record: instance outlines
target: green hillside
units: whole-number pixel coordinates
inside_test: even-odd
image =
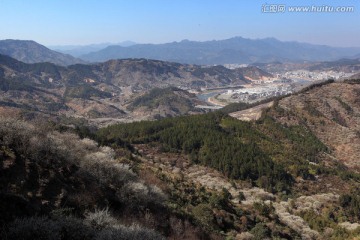
[[[257,185],[276,192],[290,190],[294,177],[301,176],[305,178],[311,178],[312,167],[309,165],[309,161],[317,161],[317,154],[327,150],[321,142],[305,128],[300,126],[294,127],[286,127],[277,123],[269,116],[265,116],[259,121],[255,123],[242,122],[221,113],[211,113],[207,114],[185,117],[172,118],[154,122],[142,122],[116,125],[101,129],[98,133],[99,140],[104,143],[113,144],[126,142],[135,144],[155,142],[161,144],[163,151],[181,152],[190,156],[193,162],[214,168],[222,172],[230,178],[253,181]]]

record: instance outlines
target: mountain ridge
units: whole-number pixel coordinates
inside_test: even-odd
[[[142,109],[132,112],[127,111],[127,105],[133,100],[154,88],[162,88],[175,87],[183,89],[200,89],[204,87],[238,86],[249,82],[243,73],[220,66],[212,66],[206,67],[144,59],[134,59],[114,60],[97,64],[77,64],[66,67],[60,66],[50,63],[38,63],[28,64],[0,54],[0,102],[1,106],[45,114],[59,115],[63,114],[74,115],[87,119],[106,118],[126,119],[128,121],[141,118],[147,119],[152,118],[154,114],[141,114]],[[176,103],[168,105],[166,98],[159,96],[160,104],[152,104],[145,108],[147,112],[161,112],[160,117],[181,115],[193,112],[198,113],[203,111],[194,107],[198,105],[207,105],[184,90],[171,90],[166,92],[168,99],[176,99]],[[264,74],[257,69],[256,74]]]
[[[16,59],[23,62],[28,63],[50,62],[56,64],[64,66],[70,65],[78,63],[85,63],[85,61],[76,58],[68,54],[65,54],[54,51],[32,40],[19,40],[8,39],[4,40],[0,40],[0,54],[7,55]]]
[[[49,49],[66,54],[69,54],[75,57],[79,57],[79,56],[93,52],[98,51],[111,45],[117,45],[125,47],[137,44],[137,43],[130,41],[122,41],[124,42],[116,43],[117,44],[111,43],[103,43],[84,45],[58,45],[48,46]]]
[[[161,44],[139,44],[127,47],[115,46],[109,46],[104,49],[97,52],[82,55],[81,58],[88,61],[101,61],[120,58],[147,58],[193,64],[203,64],[207,65],[216,64],[246,63],[280,61],[314,61],[335,60],[340,58],[353,56],[355,52],[360,52],[360,48],[342,48],[296,42],[284,42],[274,38],[256,39],[248,39],[240,37],[233,37],[233,38],[222,40],[216,40],[200,42],[187,40]]]

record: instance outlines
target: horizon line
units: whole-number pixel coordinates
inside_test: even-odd
[[[260,40],[273,39],[285,43],[292,43],[307,44],[314,45],[331,47],[340,48],[360,48],[360,46],[346,46],[332,45],[320,43],[314,43],[296,40],[282,40],[278,38],[274,37],[262,37],[254,38],[239,36],[233,36],[235,37],[217,39],[201,40],[191,40],[186,38],[181,40],[177,40],[164,42],[140,42],[131,40],[127,40],[115,42],[97,42],[86,44],[78,44],[74,43],[66,44],[44,44],[36,40],[32,39],[16,39],[10,38],[0,39],[0,41],[10,40],[25,41],[33,41],[44,46],[48,48],[59,47],[71,47],[69,46],[78,47],[84,47],[94,45],[99,45],[118,46],[124,43],[130,42],[134,45],[157,45],[175,43],[180,43],[185,41],[192,42],[196,42],[200,43],[216,41],[223,41],[238,38],[249,40]],[[127,47],[129,46],[124,46]]]

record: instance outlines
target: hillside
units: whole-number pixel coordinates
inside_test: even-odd
[[[79,63],[84,63],[84,61],[76,58],[70,55],[57,52],[49,49],[44,46],[33,41],[27,40],[16,40],[8,39],[6,40],[0,40],[0,54],[7,55],[13,58],[26,63],[33,63],[48,62],[63,66],[66,66]]]
[[[272,112],[272,117],[279,122],[288,126],[304,125],[310,130],[324,143],[331,149],[333,158],[355,171],[359,171],[360,163],[357,158],[360,148],[360,144],[358,134],[360,123],[359,114],[356,114],[360,111],[359,98],[359,89],[360,85],[358,80],[356,78],[338,82],[330,81],[312,85],[299,92],[286,97],[281,97],[280,99],[270,99],[259,105],[255,104],[251,105],[245,104],[231,104],[220,111],[228,113],[235,118],[248,121],[252,119],[259,120],[261,111],[265,108],[273,105],[274,100],[281,111],[281,113]]]
[[[252,66],[248,66],[250,67],[238,68],[237,67],[236,71],[243,75],[249,80],[261,80],[275,77],[273,75],[257,67]]]
[[[58,239],[99,239],[106,235],[108,240],[119,236],[131,236],[135,239],[233,239],[353,239],[360,235],[360,199],[357,192],[360,187],[357,155],[358,137],[354,136],[358,128],[358,87],[358,83],[336,83],[329,81],[309,87],[298,93],[273,100],[256,121],[239,121],[226,113],[241,110],[257,105],[234,104],[221,111],[209,113],[114,125],[99,129],[89,128],[80,124],[74,128],[53,122],[41,121],[31,123],[13,119],[0,118],[0,183],[3,190],[0,195],[2,232],[12,239],[18,239],[25,235],[35,238],[42,236],[45,240],[50,235],[63,236]],[[176,96],[189,97],[192,95],[175,88],[153,90],[131,100],[127,108],[163,106],[167,100]],[[75,232],[79,238],[72,237]]]
[[[127,108],[133,115],[137,115],[140,119],[145,117],[150,120],[152,116],[154,119],[191,114],[200,113],[205,112],[199,108],[196,108],[196,104],[197,105],[205,104],[197,98],[195,94],[191,94],[186,91],[173,87],[161,89],[159,88],[155,88],[131,101]]]
[[[285,117],[279,119],[282,123],[290,125],[302,123],[307,125],[315,135],[331,149],[335,158],[353,170],[360,171],[360,163],[358,157],[360,153],[360,141],[359,134],[360,118],[358,113],[360,112],[360,84],[338,83],[332,83],[321,87],[283,99],[279,103],[279,107],[286,109],[289,114]]]
[[[114,60],[98,64],[86,65],[78,64],[67,67],[63,67],[48,63],[27,64],[0,54],[1,72],[4,77],[17,76],[22,76],[26,74],[31,78],[41,81],[46,81],[51,85],[55,84],[49,81],[49,77],[56,81],[66,82],[75,84],[81,82],[98,84],[101,83],[113,85],[117,87],[130,87],[135,90],[149,90],[154,87],[180,86],[183,87],[216,87],[230,85],[240,85],[248,82],[242,74],[234,70],[231,70],[221,66],[209,66],[207,67],[195,65],[185,65],[176,63],[144,59],[134,59]],[[46,77],[41,75],[43,73]]]
[[[224,40],[217,40],[200,42],[185,40],[180,42],[176,42],[161,44],[139,44],[127,47],[115,46],[109,46],[99,51],[87,54],[81,56],[82,59],[94,62],[105,61],[111,59],[138,58],[146,58],[192,64],[220,64],[243,63],[268,62],[281,61],[323,61],[334,60],[345,57],[351,57],[356,53],[360,52],[360,48],[339,48],[295,42],[283,42],[273,38],[257,39],[248,39],[240,37],[235,37]]]
[[[360,58],[356,58],[358,59],[342,59],[335,61],[328,61],[319,63],[315,63],[313,64],[309,67],[307,67],[308,70],[313,71],[328,71],[330,70],[340,72],[359,72],[360,70]]]
[[[360,73],[359,73],[352,75],[349,79],[357,80],[360,79]]]
[[[309,87],[298,93],[275,100],[272,106],[266,109],[258,120],[246,122],[237,120],[220,111],[215,113],[185,117],[171,118],[153,122],[144,122],[114,125],[98,130],[97,139],[102,143],[112,145],[131,145],[142,158],[141,163],[157,169],[161,168],[161,176],[168,179],[176,177],[177,181],[193,182],[206,189],[213,189],[228,195],[234,207],[246,212],[259,214],[258,223],[246,231],[240,229],[239,217],[233,216],[228,223],[211,221],[219,218],[219,214],[229,219],[229,209],[224,205],[213,206],[211,201],[199,203],[183,202],[176,207],[196,217],[198,207],[207,212],[207,222],[204,218],[201,223],[211,227],[212,231],[225,231],[229,237],[260,236],[254,239],[274,238],[281,236],[288,239],[299,237],[303,239],[351,239],[359,234],[360,221],[358,204],[360,200],[357,192],[360,185],[358,153],[359,106],[358,99],[359,84],[335,83],[330,81]],[[257,232],[257,228],[262,229],[262,234]],[[246,215],[248,222],[252,215]]]
[[[208,233],[198,226],[188,217],[180,215],[170,209],[166,204],[168,196],[163,190],[140,175],[145,171],[138,168],[135,173],[132,169],[134,165],[129,150],[123,148],[114,150],[106,146],[99,147],[97,143],[89,139],[80,139],[76,134],[69,132],[58,132],[49,124],[43,122],[31,123],[15,119],[11,119],[0,117],[0,184],[1,188],[0,199],[0,222],[1,226],[0,235],[10,240],[21,239],[120,239],[153,240],[169,238],[174,239],[220,239],[215,235]]]
[[[90,85],[83,81],[82,74],[68,68],[62,67],[49,63],[26,64],[6,56],[0,54],[0,89],[2,93],[0,99],[0,105],[4,107],[16,110],[20,113],[27,115],[46,115],[50,116],[68,114],[85,117],[91,117],[91,115],[96,113],[106,116],[123,116],[125,112],[109,104],[103,104],[95,100],[97,98],[112,97],[110,93],[100,89],[98,84]]]
[[[127,121],[146,118],[140,109],[136,112],[127,111],[126,107],[131,100],[154,88],[180,87],[184,89],[199,89],[203,87],[212,87],[240,85],[248,82],[242,74],[221,66],[202,67],[195,65],[187,65],[153,60],[137,59],[114,60],[99,64],[87,65],[78,64],[64,67],[49,63],[26,64],[4,55],[0,55],[0,89],[2,93],[0,97],[0,105],[6,107],[20,111],[28,115],[37,114],[45,114],[57,117],[68,116],[74,116],[82,118],[110,121],[117,119],[121,121]],[[155,111],[161,116],[174,116],[196,112],[201,112],[194,109],[195,105],[202,104],[195,96],[183,91],[177,91],[178,106],[170,106],[158,105],[150,107],[146,111],[150,114],[148,119],[152,119]],[[158,96],[164,103],[169,104],[170,96]]]
[[[130,86],[135,90],[148,89],[155,87],[180,86],[189,88],[212,87],[216,87],[230,85],[240,85],[248,82],[243,75],[221,66],[210,66],[206,67],[202,66],[182,64],[155,60],[141,59],[125,59],[121,60],[112,60],[92,66],[98,67],[101,72],[98,76],[105,81],[115,85]]]

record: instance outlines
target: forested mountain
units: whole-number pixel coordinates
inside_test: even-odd
[[[130,146],[136,152],[142,155],[142,162],[161,169],[162,176],[179,176],[179,179],[190,179],[206,188],[222,190],[236,206],[246,212],[251,202],[259,214],[264,216],[250,233],[257,239],[285,236],[285,232],[274,226],[282,224],[293,231],[290,240],[299,236],[306,239],[321,239],[325,236],[335,239],[350,239],[359,233],[356,229],[359,223],[359,198],[356,192],[360,185],[359,162],[356,158],[359,144],[357,135],[359,104],[358,98],[359,82],[353,80],[345,83],[335,83],[331,81],[311,86],[298,93],[274,100],[273,106],[264,111],[260,120],[249,122],[240,121],[226,115],[231,109],[200,115],[165,119],[158,121],[121,124],[101,129],[96,133],[96,138],[100,143],[115,146]],[[190,206],[194,204],[206,212],[207,219],[201,218],[200,223],[216,231],[220,228],[230,234],[230,228],[222,228],[225,222],[214,222],[210,219],[218,219],[220,209],[229,211],[225,205],[215,207],[211,201],[199,203],[187,202],[181,204],[174,199],[180,209],[199,219],[199,212]],[[255,193],[249,193],[249,188],[260,187],[274,194],[265,196],[267,203],[252,202]],[[233,215],[232,226],[239,231],[237,217]],[[213,173],[211,169],[215,169],[223,174],[226,180]],[[242,105],[230,107],[234,109],[243,109],[251,106]],[[245,202],[238,205],[237,198]],[[278,223],[274,219],[272,213],[278,217]],[[321,205],[308,205],[317,202]]]
[[[0,54],[7,55],[13,58],[26,63],[33,63],[48,62],[64,66],[70,65],[78,63],[84,63],[84,61],[76,58],[70,55],[57,52],[49,49],[44,46],[33,41],[27,40],[16,40],[8,39],[6,40],[0,40]]]

